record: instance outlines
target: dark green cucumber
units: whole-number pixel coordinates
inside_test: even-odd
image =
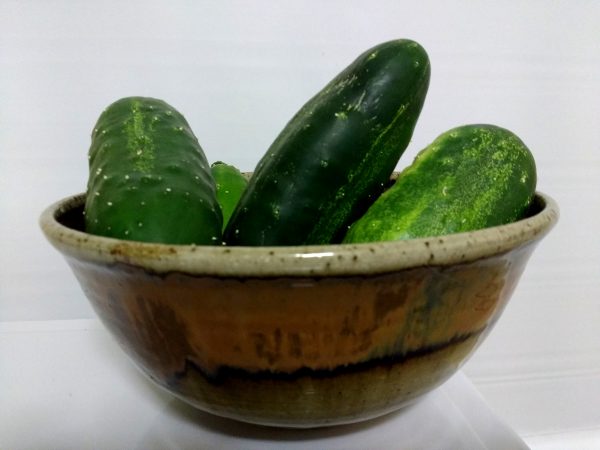
[[[381,44],[366,51],[303,106],[287,124],[260,161],[225,231],[225,242],[232,245],[281,245],[324,244],[334,241],[350,222],[366,209],[367,205],[378,196],[408,144],[424,102],[430,79],[430,64],[427,54],[418,43],[408,40],[396,40]]]
[[[222,211],[223,219],[223,229],[226,226],[248,183],[247,178],[235,167],[220,161],[211,164],[211,171],[216,183],[216,191],[217,199]]]
[[[351,226],[344,240],[345,243],[352,243],[406,239],[442,235],[479,229],[508,223],[522,218],[526,213],[534,197],[536,185],[536,168],[532,154],[522,141],[510,131],[496,126],[476,124],[457,127],[443,134],[417,155],[413,164],[401,172],[393,186],[380,197],[359,220]]]
[[[216,189],[207,160],[197,140],[184,117],[171,106],[160,100],[141,97],[127,97],[112,103],[100,116],[95,127],[89,152],[89,176],[85,207],[86,230],[93,234],[131,240],[175,244],[220,244],[222,219],[216,196]]]

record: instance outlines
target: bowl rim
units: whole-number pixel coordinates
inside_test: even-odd
[[[516,248],[536,243],[543,238],[558,221],[560,211],[557,204],[550,196],[537,191],[535,200],[540,206],[540,210],[531,216],[508,224],[467,232],[398,241],[388,241],[354,244],[344,244],[266,247],[175,245],[130,241],[94,235],[63,225],[58,219],[67,212],[83,205],[85,198],[84,193],[69,196],[50,205],[40,215],[39,224],[45,236],[54,247],[68,259],[106,265],[123,264],[141,267],[147,271],[160,274],[181,272],[198,276],[245,277],[297,277],[346,276],[389,273],[405,269],[426,266],[446,266],[469,262],[509,252]]]

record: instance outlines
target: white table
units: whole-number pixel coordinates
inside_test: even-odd
[[[57,321],[0,322],[0,448],[13,450],[30,449],[210,449],[362,449],[523,449],[528,447],[515,433],[495,416],[467,378],[460,372],[443,385],[412,406],[393,414],[364,423],[323,429],[303,430],[275,429],[250,425],[220,418],[191,408],[149,382],[133,365],[96,319]]]

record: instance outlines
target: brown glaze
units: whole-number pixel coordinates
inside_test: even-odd
[[[210,381],[192,366],[176,381],[165,387],[192,405],[215,414],[243,421],[268,425],[292,427],[314,427],[356,422],[376,417],[409,405],[425,393],[440,385],[457,370],[476,344],[480,336],[474,336],[422,354],[415,354],[399,360],[383,359],[348,367],[341,367],[331,371],[299,371],[294,377],[263,373],[254,376],[242,371],[227,370],[215,381]]]
[[[490,245],[488,234],[469,233],[461,250],[459,239],[446,249],[445,244],[457,236],[421,242],[418,248],[426,252],[412,265],[403,260],[401,268],[389,271],[390,261],[411,256],[400,242],[395,253],[390,253],[391,244],[351,247],[337,253],[339,245],[305,249],[257,249],[257,263],[274,266],[264,272],[232,274],[230,266],[219,275],[217,267],[234,264],[237,252],[242,260],[252,255],[253,248],[190,248],[115,241],[88,235],[60,224],[60,218],[77,208],[77,200],[54,205],[41,224],[52,243],[63,253],[100,318],[139,367],[155,381],[189,403],[207,411],[245,421],[282,426],[318,426],[362,420],[397,409],[442,383],[463,364],[496,322],[509,299],[535,245],[557,220],[556,206],[547,200],[541,211],[517,227],[500,229],[497,234],[498,246]],[[297,274],[287,266],[278,276],[276,267],[292,259],[314,258],[315,268],[308,277],[305,265],[299,265]],[[381,270],[371,265],[362,273],[356,268],[377,251],[383,260]],[[191,254],[220,251],[209,268]],[[482,240],[491,249],[485,256],[474,257],[468,253]],[[444,258],[449,249],[456,254],[454,262],[434,263]],[[184,252],[189,261],[168,266],[170,258],[183,258]],[[140,256],[154,261],[146,265],[138,263]],[[154,260],[162,258],[165,266],[157,265]],[[319,253],[330,263],[323,265]]]
[[[131,266],[111,267],[72,264],[99,315],[111,330],[128,343],[134,342],[144,361],[152,360],[149,369],[165,378],[181,371],[187,359],[209,376],[224,366],[254,372],[264,370],[289,373],[305,368],[320,370],[361,362],[373,358],[410,353],[425,347],[437,347],[460,336],[486,329],[497,310],[503,308],[523,264],[522,251],[510,258],[506,255],[489,260],[444,268],[424,267],[391,274],[368,277],[278,278],[229,278],[195,277],[180,273],[159,276]]]

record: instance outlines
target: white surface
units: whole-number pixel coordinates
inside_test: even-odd
[[[304,430],[284,430],[253,426],[215,417],[191,408],[151,384],[134,367],[96,320],[0,323],[0,354],[9,356],[0,368],[0,384],[4,392],[0,406],[0,448],[16,450],[49,448],[64,449],[128,449],[161,450],[178,448],[263,450],[276,449],[414,449],[440,450],[447,449],[514,449],[527,449],[525,443],[493,414],[468,380],[460,373],[419,402],[399,412],[364,423],[324,429]]]
[[[37,226],[37,216],[47,204],[85,188],[90,130],[102,108],[120,96],[138,94],[164,98],[185,113],[210,160],[223,159],[249,171],[284,124],[301,105],[359,53],[380,41],[405,36],[423,43],[432,60],[432,78],[428,97],[412,142],[399,166],[407,164],[417,151],[446,129],[467,122],[490,122],[512,129],[528,144],[537,159],[539,188],[556,198],[563,212],[559,225],[538,248],[500,322],[464,370],[492,407],[532,445],[552,448],[552,442],[571,442],[573,448],[600,448],[600,326],[600,245],[596,236],[600,225],[600,42],[600,2],[580,0],[570,1],[487,2],[479,1],[337,1],[133,1],[73,2],[67,0],[45,1],[0,1],[0,321],[91,319],[94,315],[60,256],[44,240]],[[51,418],[37,417],[40,427]]]

